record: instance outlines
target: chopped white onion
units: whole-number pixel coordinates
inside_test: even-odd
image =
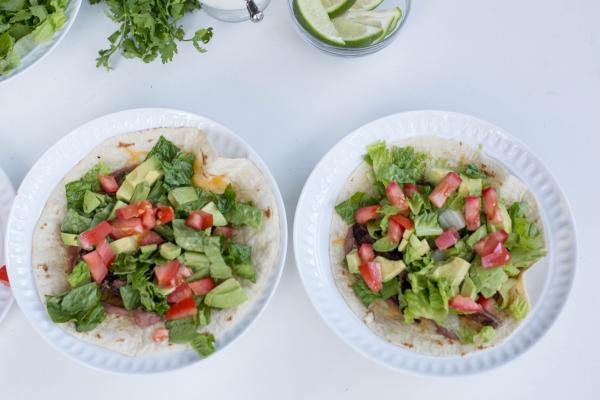
[[[465,227],[465,221],[462,212],[452,209],[448,209],[439,214],[438,221],[440,225],[443,229],[455,228],[453,229],[459,230]]]

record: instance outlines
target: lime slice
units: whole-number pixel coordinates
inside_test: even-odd
[[[333,18],[338,16],[342,14],[353,6],[357,0],[321,0],[322,3],[330,17]]]
[[[346,13],[344,17],[359,23],[372,26],[379,27],[382,29],[382,35],[373,42],[376,43],[382,40],[395,29],[402,16],[401,8],[393,8],[393,9],[378,11],[355,11],[351,10]]]
[[[383,28],[370,25],[362,24],[351,19],[340,17],[333,20],[333,24],[343,39],[347,47],[364,47],[370,45],[384,33]]]
[[[354,10],[373,10],[379,6],[384,0],[356,0],[355,4],[349,9]]]
[[[301,24],[314,36],[318,39],[326,43],[339,46],[345,45],[344,41],[340,36],[329,17],[327,12],[320,0],[295,0],[294,3],[295,14]]]

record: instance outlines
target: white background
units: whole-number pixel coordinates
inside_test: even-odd
[[[557,323],[535,347],[510,364],[478,376],[451,379],[415,377],[389,370],[353,352],[324,325],[301,287],[291,249],[282,281],[268,309],[242,338],[219,355],[190,368],[157,376],[121,376],[94,371],[71,361],[40,339],[15,305],[0,326],[0,398],[8,400],[51,398],[73,399],[142,398],[257,398],[274,399],[357,398],[481,398],[485,399],[534,398],[597,398],[599,385],[600,269],[598,261],[598,158],[600,142],[600,2],[594,0],[416,1],[403,29],[390,47],[374,55],[358,59],[336,59],[308,46],[293,31],[286,0],[274,0],[261,25],[212,23],[216,34],[207,54],[201,55],[184,46],[172,64],[165,65],[123,61],[110,73],[95,68],[96,51],[107,43],[105,38],[115,29],[99,7],[85,3],[69,34],[53,54],[20,76],[0,86],[0,163],[16,186],[39,156],[54,142],[80,124],[109,112],[138,107],[168,107],[191,111],[215,119],[244,137],[267,162],[279,183],[287,206],[290,225],[301,187],[316,162],[340,138],[366,122],[391,113],[417,109],[443,109],[471,114],[499,125],[529,144],[556,176],[571,204],[578,230],[579,262],[573,292]],[[187,21],[194,25],[211,21],[200,12]]]

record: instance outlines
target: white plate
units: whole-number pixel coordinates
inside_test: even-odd
[[[13,187],[10,181],[1,168],[0,169],[0,266],[4,265],[4,250],[3,252],[4,243],[3,239],[5,230],[7,223],[11,205],[15,195]],[[4,285],[0,284],[0,322],[3,320],[13,302],[13,296],[10,288],[5,287]]]
[[[110,114],[82,125],[57,142],[36,163],[25,178],[19,189],[8,221],[6,244],[6,257],[10,266],[9,275],[16,300],[27,318],[43,337],[60,350],[71,357],[87,365],[109,371],[125,373],[152,373],[175,369],[200,361],[192,349],[173,354],[150,357],[130,357],[80,340],[70,335],[50,320],[37,292],[31,265],[32,234],[36,223],[49,195],[66,173],[96,146],[105,139],[120,134],[158,127],[197,127],[206,132],[211,143],[221,156],[246,158],[254,162],[266,177],[275,196],[280,217],[280,248],[277,260],[265,287],[245,314],[230,328],[217,338],[217,353],[239,337],[261,313],[272,296],[282,274],[287,246],[287,226],[284,206],[277,184],[262,159],[239,137],[223,126],[209,119],[189,113],[164,109],[136,109]]]
[[[79,11],[82,1],[83,0],[70,0],[65,12],[67,19],[64,26],[48,41],[37,46],[23,57],[19,66],[8,75],[0,75],[0,84],[20,74],[27,69],[35,64],[53,51],[70,29]]]
[[[566,300],[574,277],[576,258],[575,228],[568,205],[559,187],[546,167],[525,145],[501,129],[489,123],[466,115],[436,111],[416,111],[393,115],[370,123],[358,129],[337,143],[323,158],[312,172],[301,194],[295,216],[294,231],[294,247],[296,262],[301,278],[311,300],[326,323],[348,344],[361,353],[391,368],[424,375],[465,375],[490,369],[512,360],[534,344],[552,325]],[[506,341],[492,348],[461,357],[434,357],[420,354],[386,342],[370,330],[348,307],[334,283],[330,265],[329,238],[332,215],[341,188],[351,172],[360,164],[367,145],[378,140],[398,142],[405,138],[426,135],[454,138],[475,145],[483,145],[484,152],[499,161],[530,188],[539,202],[547,240],[548,256],[527,273],[527,289],[532,305],[530,314]]]

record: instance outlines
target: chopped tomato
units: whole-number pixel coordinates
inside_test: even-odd
[[[387,235],[389,239],[392,243],[399,243],[402,237],[404,231],[404,227],[393,220],[389,220],[388,225],[388,231]]]
[[[487,298],[481,295],[477,302],[481,305],[484,310],[491,314],[495,314],[497,313],[496,304],[493,298]]]
[[[473,300],[469,297],[464,296],[460,295],[457,295],[451,299],[450,298],[449,305],[450,307],[462,313],[473,313],[482,311],[482,306],[478,303]]]
[[[490,186],[485,188],[482,192],[483,202],[483,207],[487,218],[489,222],[494,224],[502,222],[502,215],[500,209],[498,205],[498,196],[495,188]]]
[[[461,184],[462,180],[458,174],[454,172],[449,172],[439,183],[433,190],[429,195],[429,199],[436,207],[441,208],[444,204],[450,195],[454,193],[458,188]]]
[[[386,196],[388,200],[393,206],[397,208],[401,211],[405,211],[409,208],[407,200],[403,192],[401,187],[395,181],[391,181],[387,186],[385,190],[386,192]]]
[[[201,210],[193,211],[188,215],[188,217],[186,220],[186,225],[192,228],[199,230],[203,230],[212,227],[213,223],[213,218],[212,214],[206,212]]]
[[[365,282],[370,289],[374,292],[379,292],[382,287],[382,277],[381,266],[379,263],[371,262],[364,262],[359,268],[360,273]]]
[[[142,246],[150,245],[155,244],[159,245],[163,243],[164,239],[157,233],[151,230],[147,230],[142,233],[139,241],[139,245]]]
[[[480,227],[480,201],[479,197],[475,196],[466,196],[465,199],[465,205],[464,214],[465,218],[466,226],[469,231],[474,231]]]
[[[184,299],[189,297],[193,297],[192,289],[186,284],[183,284],[179,286],[172,292],[167,296],[167,302],[170,303],[175,303],[179,302]]]
[[[232,226],[230,225],[226,225],[228,226],[223,226],[217,227],[213,230],[213,234],[217,236],[223,236],[227,238],[232,238],[234,234],[234,230]]]
[[[157,328],[154,332],[152,336],[153,341],[159,343],[157,342],[162,342],[168,339],[169,337],[169,330],[165,328]]]
[[[191,289],[195,295],[201,296],[205,295],[212,290],[215,286],[214,280],[210,276],[190,283],[188,284]]]
[[[507,264],[511,259],[510,253],[508,251],[503,245],[503,244],[498,241],[493,251],[481,257],[481,262],[482,268],[490,268],[499,266]]]
[[[160,265],[157,265],[154,270],[158,283],[160,287],[171,287],[175,286],[175,282],[177,275],[179,271],[180,265],[179,261],[175,259]]]
[[[444,232],[435,239],[435,243],[438,249],[443,250],[447,249],[453,246],[457,243],[460,238],[459,233],[455,229],[451,228]]]
[[[395,222],[400,225],[405,229],[411,229],[415,228],[413,223],[409,218],[405,216],[400,214],[397,214],[390,217],[390,220]]]
[[[10,285],[6,267],[5,265],[4,265],[0,267],[0,284],[2,284],[7,287],[10,287]]]
[[[95,226],[83,232],[79,236],[79,240],[82,247],[87,250],[90,250],[104,240],[108,235],[112,233],[112,227],[107,221],[103,221]]]
[[[162,225],[170,222],[175,219],[175,214],[173,208],[169,206],[161,205],[163,204],[158,204],[156,210],[156,216]]]
[[[484,256],[490,253],[496,249],[498,243],[504,244],[508,238],[509,235],[503,230],[498,230],[491,233],[486,236],[481,240],[474,245],[474,249],[480,256]]]
[[[148,210],[152,210],[152,206],[151,202],[147,200],[143,200],[117,209],[115,212],[118,219],[129,219],[138,217],[144,214],[144,212]]]
[[[166,312],[165,317],[166,320],[174,320],[196,315],[197,311],[196,303],[194,297],[188,297],[176,303],[171,305],[168,311]]]
[[[118,191],[119,187],[117,182],[114,176],[110,175],[100,175],[99,177],[99,181],[103,191],[106,193],[114,193]]]
[[[363,263],[366,263],[371,261],[375,258],[375,254],[372,245],[368,243],[364,243],[359,246],[358,253],[359,257]]]
[[[145,231],[140,218],[132,218],[130,219],[121,219],[115,220],[111,222],[112,227],[112,231],[111,236],[116,239],[137,234],[141,234]]]
[[[418,193],[419,192],[417,187],[416,184],[409,183],[405,183],[403,189],[404,193],[407,197],[411,197],[414,193]]]
[[[148,209],[142,214],[141,219],[142,224],[145,229],[153,229],[156,224],[155,215],[153,210],[152,209]]]
[[[103,281],[109,271],[104,261],[100,255],[97,250],[95,250],[82,256],[83,259],[87,264],[91,274],[95,282],[99,284]]]
[[[377,218],[378,211],[380,207],[379,205],[369,206],[360,208],[356,211],[355,216],[356,222],[360,224],[364,224],[376,218]]]
[[[106,266],[109,267],[112,263],[116,257],[116,255],[113,250],[109,243],[108,243],[105,238],[101,243],[97,245],[96,250]]]

